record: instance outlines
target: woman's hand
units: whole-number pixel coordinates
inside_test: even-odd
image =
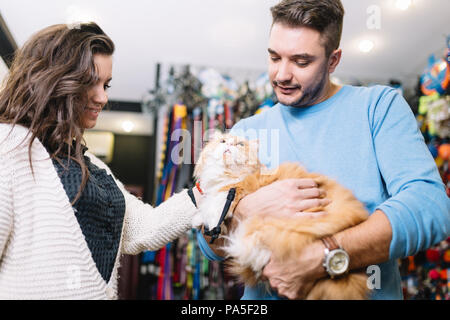
[[[304,211],[312,208],[325,206],[331,202],[330,200],[325,198],[325,192],[319,188],[316,182],[311,179],[288,179],[278,181],[263,187],[241,199],[234,211],[235,216],[245,219],[255,214],[268,214],[280,216],[300,216],[309,215],[313,217],[324,213],[313,212],[315,213],[305,213]]]

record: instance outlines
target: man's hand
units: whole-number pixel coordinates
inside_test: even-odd
[[[330,200],[324,198],[325,194],[323,190],[319,189],[317,183],[311,179],[288,179],[278,181],[263,187],[241,199],[234,211],[235,214],[243,218],[247,218],[255,214],[269,214],[283,216],[305,215],[304,211],[316,207],[325,206],[330,203]],[[317,213],[312,214],[317,216]]]
[[[287,261],[276,261],[273,259],[267,264],[263,271],[263,277],[267,278],[272,287],[281,295],[291,299],[302,299],[306,297],[317,280],[328,276],[322,265],[325,247],[321,241],[316,241],[307,246],[296,256],[289,257]],[[384,263],[389,260],[390,246],[392,235],[392,229],[389,221],[386,215],[382,211],[377,210],[364,222],[353,227],[344,230],[334,235],[338,243],[346,250],[350,257],[349,270],[365,268],[366,266]]]
[[[326,272],[322,265],[324,251],[324,247],[321,241],[317,241],[303,249],[297,257],[291,257],[286,261],[277,261],[272,258],[263,271],[263,277],[269,281],[271,287],[277,291],[278,295],[292,300],[297,299],[302,299],[306,298],[317,280],[326,276]]]
[[[255,192],[244,197],[237,206],[234,211],[235,216],[245,219],[253,215],[267,214],[280,217],[291,216],[309,216],[312,218],[320,216],[324,214],[323,212],[315,212],[309,213],[303,212],[309,209],[326,206],[330,203],[330,200],[325,198],[325,194],[324,190],[318,188],[317,183],[311,179],[288,179],[275,182],[259,189]],[[288,261],[277,261],[272,258],[263,271],[263,275],[269,282],[272,288],[276,289],[278,294],[286,297],[290,299],[301,299],[307,296],[317,279],[326,275],[321,265],[323,257],[323,246],[321,242],[320,243],[306,247],[299,256],[290,258]],[[231,219],[233,223],[236,219]]]

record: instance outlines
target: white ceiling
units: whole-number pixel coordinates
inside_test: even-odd
[[[117,49],[114,60],[113,80],[109,98],[134,101],[139,101],[146,91],[154,87],[155,63],[216,67],[221,71],[227,71],[232,76],[258,74],[266,70],[267,43],[271,20],[269,8],[278,0],[134,0],[58,0],[0,0],[0,11],[19,47],[35,32],[51,24],[91,20],[96,21],[115,42]],[[344,79],[372,80],[382,82],[392,78],[403,80],[407,86],[413,85],[419,75],[426,66],[429,53],[442,53],[445,47],[445,35],[450,33],[449,15],[450,0],[413,0],[413,6],[405,12],[397,9],[394,4],[395,0],[342,0],[346,11],[342,43],[343,59],[335,75]],[[371,5],[376,5],[380,10],[380,30],[371,30],[366,26],[372,16],[366,12]],[[375,44],[375,49],[370,54],[363,54],[357,49],[361,39],[371,39]]]

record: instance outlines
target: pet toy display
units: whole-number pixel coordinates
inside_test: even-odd
[[[438,245],[414,256],[401,260],[400,268],[402,276],[403,290],[405,299],[410,300],[450,300],[450,237],[447,240],[442,242]]]
[[[435,161],[448,195],[450,198],[450,171],[449,167],[450,155],[450,99],[448,95],[449,84],[450,35],[447,39],[448,49],[446,59],[434,60],[421,79],[421,88],[424,95],[419,98],[419,105],[417,119],[430,152]],[[404,298],[410,300],[450,300],[450,237],[436,246],[400,261],[400,269],[402,278]]]
[[[433,55],[430,56],[428,66],[421,78],[421,87],[423,94],[428,96],[437,93],[441,95],[445,93],[449,86],[450,78],[450,65],[449,61],[450,53],[450,35],[447,39],[447,49],[446,56],[442,58],[438,59]]]

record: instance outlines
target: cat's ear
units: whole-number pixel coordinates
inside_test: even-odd
[[[221,132],[218,130],[210,131],[209,140],[205,141],[206,143],[202,149],[195,165],[193,175],[194,179],[199,179],[203,172],[205,168],[209,165],[208,163],[214,151],[219,143],[221,139]]]
[[[213,144],[215,144],[215,140],[209,140],[211,141],[206,141],[205,145],[202,148],[199,155],[198,156],[195,160],[195,165],[194,169],[193,176],[195,179],[199,179],[205,167],[205,163],[209,153],[212,151],[209,151],[213,148]]]
[[[199,158],[198,158],[196,163],[195,164],[194,168],[193,177],[196,181],[197,180],[199,179],[202,172],[203,172],[204,166],[204,158],[205,158],[203,153],[201,153]]]
[[[204,138],[204,142],[203,142],[205,147],[209,145],[211,145],[215,144],[222,139],[222,135],[223,135],[220,130],[214,129],[210,129],[205,133]]]
[[[226,136],[219,130],[215,130],[213,134],[213,139],[212,137],[211,141],[215,141],[216,142],[223,139]]]

